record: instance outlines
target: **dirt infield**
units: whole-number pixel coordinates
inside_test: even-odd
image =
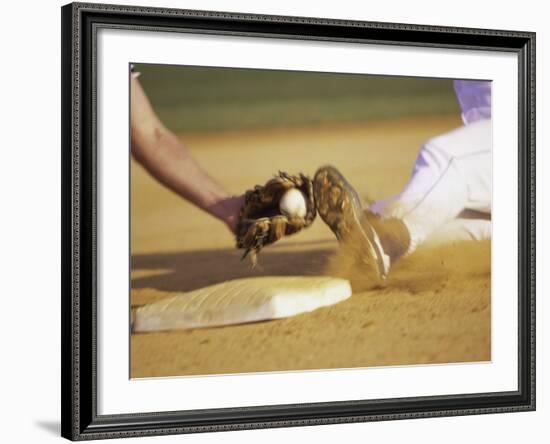
[[[225,226],[160,186],[136,163],[132,161],[132,279],[131,302],[133,307],[181,292],[235,278],[259,275],[306,275],[327,274],[348,277],[355,292],[350,299],[339,304],[287,319],[243,325],[185,331],[133,334],[131,338],[131,377],[140,377],[232,373],[478,361],[491,360],[490,327],[490,242],[457,244],[419,250],[395,265],[389,279],[382,285],[373,283],[363,271],[350,266],[342,256],[329,229],[319,220],[308,230],[264,250],[259,257],[259,266],[253,271],[234,248],[234,239]],[[185,135],[184,141],[196,157],[215,178],[235,194],[265,180],[279,170],[312,174],[320,165],[331,163],[338,167],[366,199],[383,198],[399,191],[408,179],[419,146],[428,138],[459,125],[458,118],[435,118],[316,128]]]

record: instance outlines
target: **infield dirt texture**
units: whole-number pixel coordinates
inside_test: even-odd
[[[132,269],[131,276],[131,306],[135,307],[186,291],[236,278],[261,275],[331,275],[347,277],[351,280],[354,292],[351,298],[339,304],[287,319],[216,328],[139,334],[131,335],[131,377],[142,377],[235,373],[483,361],[491,360],[491,242],[465,242],[437,247],[424,247],[395,265],[387,282],[375,284],[364,270],[354,267],[350,260],[340,253],[334,236],[318,217],[311,228],[264,249],[254,270],[234,247],[234,238],[224,225],[156,183],[133,159],[131,166]],[[233,193],[240,194],[253,185],[263,183],[279,170],[312,175],[319,166],[330,163],[338,167],[365,200],[387,197],[400,191],[408,179],[419,147],[426,139],[461,125],[449,82],[437,84],[437,94],[425,101],[407,98],[404,91],[402,109],[396,103],[394,116],[387,115],[378,106],[379,116],[351,114],[345,119],[303,121],[303,116],[294,117],[292,126],[283,120],[267,128],[263,117],[233,130],[230,114],[239,107],[229,99],[216,101],[229,109],[221,114],[229,123],[224,124],[215,116],[209,125],[218,126],[216,131],[198,124],[180,127],[173,123],[171,127],[180,134],[187,147],[208,172]],[[177,113],[193,113],[189,103],[170,109],[170,99],[153,94],[161,119],[175,122]],[[325,107],[336,113],[327,103],[310,104],[312,111]],[[350,94],[345,103],[359,103],[357,94]],[[253,99],[249,101],[246,113],[255,114]],[[144,73],[143,84],[147,92],[148,87]],[[152,83],[149,90],[161,87]],[[300,110],[298,98],[295,107]]]

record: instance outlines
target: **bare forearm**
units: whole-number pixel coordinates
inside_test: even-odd
[[[169,130],[163,125],[154,112],[137,79],[132,79],[132,103],[131,108],[132,152],[136,160],[141,164],[161,183],[184,198],[210,214],[226,223],[230,229],[234,231],[242,201],[241,197],[232,196],[199,165],[191,155],[183,143]]]
[[[177,137],[165,128],[157,127],[151,134],[145,135],[132,133],[132,141],[134,156],[158,181],[181,196],[217,218],[224,218],[227,213],[226,204],[230,204],[233,198],[225,189],[206,173],[190,154]]]

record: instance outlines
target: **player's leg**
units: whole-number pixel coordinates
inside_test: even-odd
[[[472,219],[459,217],[448,222],[432,233],[426,241],[426,244],[435,245],[445,244],[458,241],[466,241],[470,240],[479,241],[489,239],[491,239],[491,220],[485,219]]]
[[[401,193],[395,197],[372,204],[370,209],[384,218],[397,218],[403,221],[410,233],[411,243],[408,251],[412,252],[415,248],[443,226],[458,217],[465,209],[474,210],[480,213],[491,214],[491,120],[483,120],[447,133],[430,140],[420,150],[411,178]]]
[[[361,259],[372,264],[382,278],[387,276],[391,264],[401,256],[412,251],[436,230],[456,218],[466,207],[481,212],[491,212],[491,121],[482,121],[459,129],[433,139],[423,146],[418,156],[412,176],[402,193],[388,200],[377,202],[369,208],[363,207],[355,191],[342,175],[333,167],[321,167],[315,175],[314,184],[315,196],[320,216],[329,226],[340,241],[357,247]]]

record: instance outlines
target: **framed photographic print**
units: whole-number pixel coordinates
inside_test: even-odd
[[[75,3],[62,7],[62,436],[75,440],[523,411],[535,409],[535,34],[526,32],[459,28]]]

